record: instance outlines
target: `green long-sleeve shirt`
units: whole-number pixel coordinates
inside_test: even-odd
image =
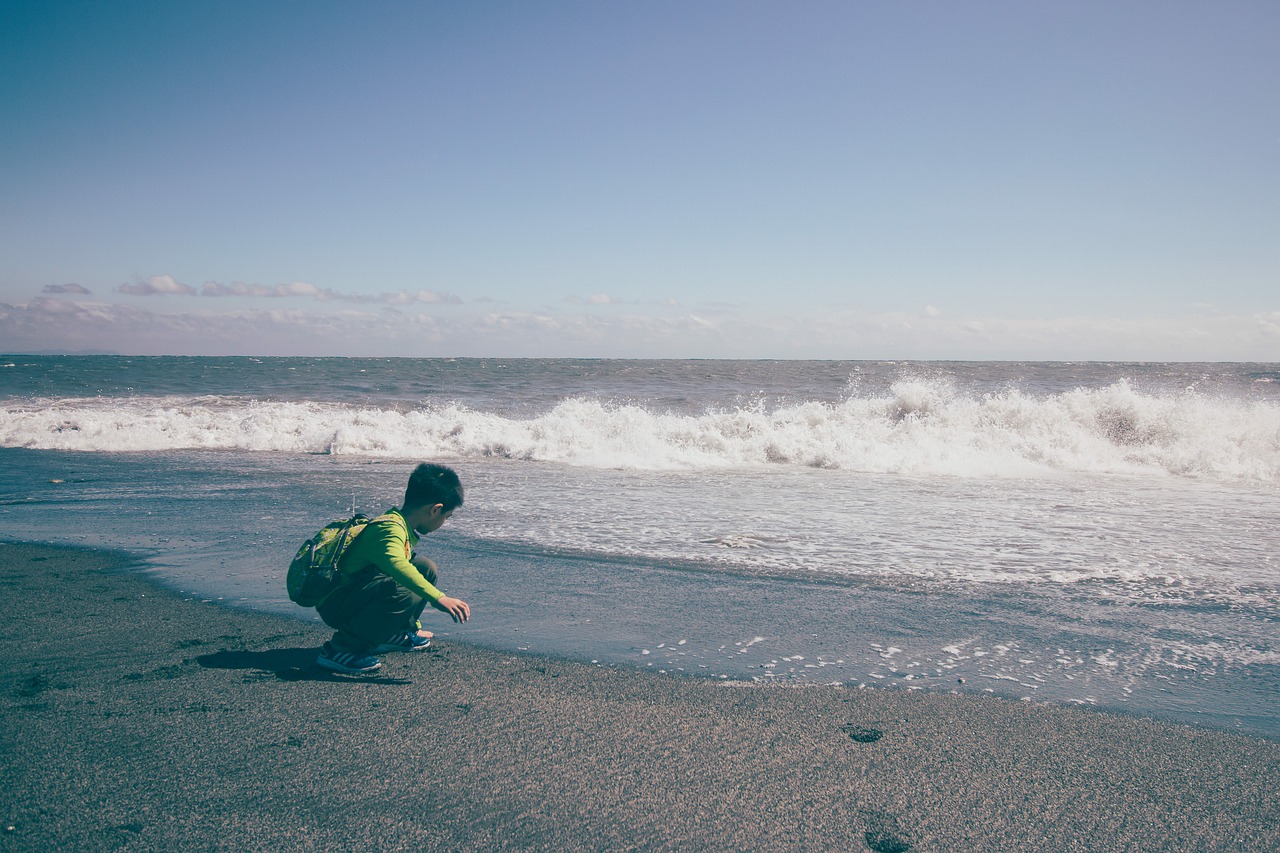
[[[341,573],[350,575],[372,566],[378,571],[389,576],[402,586],[420,596],[436,602],[444,594],[427,580],[411,562],[414,547],[420,537],[409,526],[400,510],[392,509],[368,523],[342,556],[338,568]]]

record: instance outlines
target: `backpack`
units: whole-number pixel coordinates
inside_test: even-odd
[[[302,544],[289,566],[286,577],[286,586],[290,600],[303,607],[313,607],[320,603],[326,596],[342,584],[343,577],[336,567],[348,547],[371,520],[363,514],[357,514],[349,519],[342,519],[331,522]]]

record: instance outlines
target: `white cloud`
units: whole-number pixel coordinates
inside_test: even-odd
[[[210,281],[204,283],[200,291],[202,296],[209,297],[230,297],[239,296],[268,297],[278,295],[272,292],[272,288],[263,285],[249,284],[241,282],[234,282],[230,284],[223,284],[216,282]]]
[[[240,282],[225,284],[209,281],[202,286],[200,295],[210,297],[244,297],[267,298],[304,297],[317,298],[323,293],[317,286],[304,282],[295,282],[270,286]]]
[[[322,290],[315,285],[307,282],[296,281],[286,284],[278,285],[275,287],[276,295],[283,297],[313,297],[318,296]]]
[[[590,304],[600,306],[613,305],[654,306],[669,307],[679,307],[679,300],[674,298],[648,299],[623,299],[602,292],[598,292],[586,297],[571,295],[564,298],[565,303],[576,305]]]
[[[719,301],[705,301],[698,304],[698,308],[705,313],[724,314],[736,314],[743,310],[743,305],[740,303],[735,303]]]
[[[421,289],[413,293],[403,290],[393,293],[383,293],[373,299],[393,305],[422,304],[461,304],[462,300],[455,296],[448,294],[443,294],[430,290]]]
[[[155,275],[144,280],[119,285],[117,289],[120,293],[135,295],[196,295],[196,289],[188,285],[177,282],[171,275]]]
[[[77,303],[65,300],[46,297],[40,297],[32,300],[28,305],[28,309],[37,314],[59,315],[74,314],[80,313],[82,309]],[[22,306],[5,306],[14,311],[20,311]]]
[[[298,281],[270,286],[241,282],[226,284],[210,281],[203,285],[200,292],[202,296],[211,297],[272,298],[302,298],[325,302],[341,301],[360,304],[379,303],[394,305],[423,304],[461,304],[462,300],[456,296],[425,289],[412,292],[405,290],[375,294],[343,293],[327,288],[321,288],[311,283]]]
[[[145,354],[363,355],[545,357],[558,356],[756,358],[835,358],[1063,360],[1277,361],[1280,357],[1280,314],[1127,318],[1102,317],[1026,318],[992,317],[922,317],[917,314],[829,314],[818,318],[692,313],[650,315],[638,313],[489,311],[465,308],[443,312],[422,310],[431,298],[408,292],[409,301],[391,309],[320,310],[314,307],[163,312],[128,305],[39,296],[24,305],[0,305],[0,339],[8,350],[93,349]]]
[[[88,295],[92,292],[83,286],[75,283],[69,283],[67,284],[51,284],[45,285],[42,289],[42,293],[51,294],[67,294]]]

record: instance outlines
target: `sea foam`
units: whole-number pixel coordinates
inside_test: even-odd
[[[770,407],[762,402],[692,415],[659,411],[642,405],[581,397],[567,398],[535,417],[515,418],[448,402],[431,402],[407,410],[335,403],[262,401],[231,397],[157,397],[8,400],[0,408],[0,446],[104,452],[198,449],[280,453],[317,453],[400,458],[456,458],[497,457],[611,469],[687,470],[786,465],[887,473],[1033,477],[1058,472],[1149,474],[1269,483],[1280,480],[1280,406],[1268,401],[1236,401],[1194,393],[1144,395],[1122,380],[1104,388],[1037,396],[1011,391],[976,396],[958,393],[943,383],[905,379],[885,395]]]

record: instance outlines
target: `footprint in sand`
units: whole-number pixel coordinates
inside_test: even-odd
[[[849,735],[851,739],[859,743],[872,743],[880,740],[883,736],[883,732],[879,729],[849,724],[840,727],[842,731]]]
[[[861,813],[868,827],[863,837],[868,847],[875,853],[905,853],[911,849],[911,844],[904,839],[896,816],[886,812],[868,810]]]

